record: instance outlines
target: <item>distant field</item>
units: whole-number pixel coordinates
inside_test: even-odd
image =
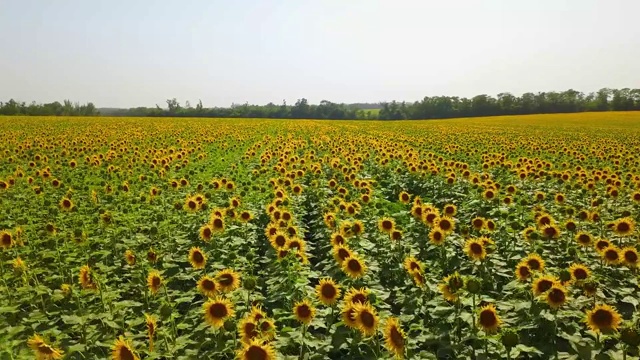
[[[0,359],[33,358],[33,352],[45,359],[141,358],[342,359],[530,358],[617,359],[638,354],[638,256],[640,209],[640,112],[611,112],[416,121],[342,121],[249,119],[0,117],[0,314]]]

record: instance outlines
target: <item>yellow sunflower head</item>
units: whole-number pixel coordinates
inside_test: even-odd
[[[378,227],[381,232],[389,234],[395,229],[395,221],[391,218],[386,217],[381,219],[378,222]]]
[[[632,234],[634,230],[635,226],[635,222],[632,218],[628,217],[627,217],[616,220],[613,225],[613,231],[618,235],[623,236],[627,236]]]
[[[112,347],[112,360],[139,360],[139,357],[135,353],[132,345],[130,341],[121,336],[121,337],[117,339]]]
[[[622,320],[621,316],[616,309],[606,304],[599,304],[586,312],[585,320],[584,321],[591,330],[597,333],[609,333],[617,330]]]
[[[431,243],[437,246],[443,245],[446,237],[446,232],[445,232],[437,226],[433,226],[435,227],[432,227],[429,233],[429,239]]]
[[[163,279],[159,272],[155,270],[151,270],[153,271],[150,271],[147,277],[147,283],[148,287],[152,294],[156,294],[159,290],[163,283]]]
[[[237,358],[243,360],[276,360],[276,355],[275,350],[271,344],[264,341],[260,339],[254,339],[249,342],[244,344],[242,348],[237,352]]]
[[[354,304],[354,315],[356,326],[365,336],[370,336],[375,335],[379,322],[379,318],[375,310],[371,304],[367,302],[363,304],[359,303]]]
[[[44,339],[37,334],[35,334],[27,340],[27,344],[32,350],[37,360],[38,359],[49,360],[53,360],[62,359],[64,354],[62,350],[56,348],[46,343]]]
[[[316,295],[320,302],[326,305],[331,305],[335,304],[338,300],[340,296],[341,292],[340,287],[330,278],[325,278],[320,280],[319,284],[316,287]]]
[[[304,300],[296,303],[293,308],[293,313],[296,319],[300,322],[306,325],[309,325],[315,316],[316,309],[313,306],[309,300],[305,299]]]
[[[552,276],[548,275],[544,275],[539,277],[535,279],[532,285],[532,291],[536,297],[546,292],[554,286],[559,284],[558,279]]]
[[[543,259],[537,254],[536,253],[532,253],[527,256],[523,261],[525,261],[531,270],[536,271],[543,271],[545,267],[545,263]]]
[[[401,358],[404,356],[405,348],[405,334],[400,325],[398,319],[394,317],[389,317],[385,324],[384,333],[385,345],[389,352],[390,352],[397,358]]]
[[[577,282],[581,282],[587,280],[590,274],[590,270],[585,266],[581,264],[572,264],[569,269],[571,276],[572,281]]]
[[[207,257],[206,256],[202,250],[198,247],[192,247],[189,252],[188,259],[189,262],[194,269],[203,269],[205,266]]]
[[[204,295],[208,297],[212,297],[216,294],[217,290],[217,287],[215,279],[205,275],[200,278],[197,283],[197,287],[200,292]]]
[[[558,309],[567,302],[567,292],[565,288],[558,284],[554,284],[546,293],[545,300],[550,307],[554,309]]]
[[[471,238],[466,242],[464,252],[473,260],[484,260],[487,254],[483,242],[477,239]]]
[[[218,289],[223,292],[229,292],[233,291],[239,287],[240,283],[240,274],[231,269],[225,269],[218,272],[216,276],[216,284]]]
[[[352,254],[351,256],[345,259],[342,263],[342,269],[350,278],[356,279],[362,277],[366,273],[367,268],[363,261],[358,255]]]
[[[523,282],[527,280],[531,277],[532,272],[528,265],[525,261],[521,261],[521,262],[517,264],[515,272],[515,274],[518,279],[519,280]]]
[[[602,250],[601,255],[603,259],[607,264],[614,265],[619,264],[621,260],[621,256],[620,251],[616,246],[610,245],[610,246]]]
[[[492,304],[490,304],[480,309],[478,316],[478,325],[487,333],[491,334],[496,333],[502,322],[500,318],[497,313],[495,306]]]
[[[215,328],[219,328],[223,326],[226,320],[234,315],[234,311],[233,304],[229,300],[222,297],[216,297],[206,302],[203,306],[205,321],[209,324]]]
[[[625,247],[620,251],[621,253],[621,259],[624,263],[624,264],[630,268],[634,268],[638,267],[639,263],[638,253],[635,247]]]

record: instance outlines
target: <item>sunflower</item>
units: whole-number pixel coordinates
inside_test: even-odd
[[[474,229],[480,231],[478,230],[482,230],[485,226],[485,219],[481,217],[477,217],[472,219],[471,224]]]
[[[303,240],[297,237],[293,237],[288,240],[285,247],[289,250],[294,250],[299,253],[304,253],[306,248],[306,242]]]
[[[548,275],[543,276],[539,277],[533,282],[532,287],[532,291],[536,297],[544,293],[550,289],[555,285],[559,284],[558,279],[552,276]]]
[[[410,211],[413,217],[417,219],[422,219],[423,211],[423,206],[420,204],[414,203],[412,206],[411,211]]]
[[[390,234],[395,228],[395,221],[391,218],[386,217],[381,219],[378,222],[378,227],[381,232]]]
[[[399,201],[404,204],[407,204],[411,202],[411,197],[406,191],[402,191],[399,195]]]
[[[404,262],[404,266],[408,273],[411,273],[415,271],[423,271],[424,267],[422,263],[412,256],[405,258]]]
[[[435,245],[438,246],[443,244],[445,240],[446,234],[443,230],[436,226],[430,230],[429,237],[430,242]]]
[[[355,220],[352,225],[351,228],[351,232],[356,236],[361,235],[364,231],[364,223],[360,220]]]
[[[637,250],[633,247],[625,247],[620,251],[622,254],[622,260],[626,266],[631,267],[629,268],[634,268],[638,267],[639,257],[638,259],[638,254]]]
[[[245,210],[240,213],[240,220],[245,223],[249,222],[250,221],[254,218],[252,213],[249,211]]]
[[[214,232],[223,232],[225,227],[224,220],[223,221],[222,217],[213,217],[210,222],[211,228],[213,231]]]
[[[621,262],[621,257],[620,250],[616,247],[612,245],[602,250],[601,255],[606,263],[611,265],[615,265]]]
[[[426,280],[422,271],[415,271],[411,273],[410,273],[414,281],[418,287],[421,287],[425,286],[426,282]]]
[[[495,307],[493,304],[489,304],[480,309],[478,319],[478,324],[487,334],[496,333],[502,321],[498,315]]]
[[[9,232],[5,230],[4,230],[0,232],[0,247],[5,248],[9,248],[13,246],[14,244],[14,240],[13,235]]]
[[[395,231],[394,229],[390,235],[390,239],[394,241],[398,241],[402,239],[402,231],[395,229]]]
[[[579,231],[575,236],[576,241],[580,246],[587,247],[591,246],[593,242],[593,238],[592,235],[587,232],[583,231]]]
[[[240,284],[240,274],[230,269],[225,269],[218,272],[216,276],[216,284],[220,291],[225,292],[230,292],[238,288]]]
[[[400,325],[398,319],[394,317],[391,317],[386,320],[384,331],[385,345],[390,352],[395,355],[396,358],[401,358],[404,356],[405,346],[405,334]]]
[[[197,287],[200,292],[204,295],[208,297],[212,297],[216,294],[217,290],[217,286],[215,280],[215,279],[205,275],[200,278],[197,283]]]
[[[455,223],[453,219],[452,218],[447,216],[443,216],[438,219],[438,220],[434,222],[434,226],[436,226],[442,230],[445,234],[448,234],[454,231],[455,227]]]
[[[363,304],[359,303],[354,304],[354,317],[357,328],[366,336],[370,336],[375,335],[378,326],[379,320],[376,311],[371,304],[367,302]]]
[[[596,295],[598,288],[598,283],[595,281],[591,280],[587,280],[582,284],[582,288],[586,296],[590,296],[592,297]]]
[[[276,233],[269,238],[270,243],[274,249],[281,248],[285,247],[285,246],[289,240],[289,238],[287,234],[281,231],[276,231]]]
[[[537,230],[533,227],[526,227],[522,232],[523,238],[529,242],[535,239],[536,237],[532,234],[537,234],[536,231]]]
[[[259,330],[258,324],[254,320],[249,317],[245,317],[238,325],[238,332],[244,343],[247,343],[256,338],[260,335]]]
[[[320,302],[326,305],[332,305],[336,303],[340,296],[341,292],[340,287],[330,278],[325,278],[320,280],[319,284],[316,287],[316,295]]]
[[[597,251],[597,252],[602,253],[604,249],[605,249],[611,246],[611,242],[607,239],[598,239],[595,243],[595,247]]]
[[[342,270],[350,277],[354,279],[359,278],[363,276],[367,269],[366,265],[365,265],[363,260],[359,256],[352,254],[351,256],[345,259],[342,263]]]
[[[572,232],[576,230],[577,226],[576,222],[575,221],[570,219],[571,220],[567,220],[564,225],[566,230]]]
[[[139,357],[135,354],[130,341],[126,340],[124,337],[120,336],[120,338],[116,340],[112,348],[112,360],[139,360]]]
[[[344,300],[346,304],[354,304],[358,303],[363,304],[369,301],[368,298],[370,291],[368,288],[362,288],[358,289],[352,288],[344,295]]]
[[[203,306],[204,313],[206,322],[215,328],[219,328],[224,325],[224,323],[226,320],[234,315],[234,309],[233,305],[229,300],[222,297],[215,297],[206,302]]]
[[[147,335],[148,335],[150,351],[152,352],[153,351],[154,343],[154,336],[156,332],[157,326],[157,320],[152,315],[146,314],[145,315],[145,321],[147,329]]]
[[[570,274],[573,281],[578,282],[586,280],[589,276],[590,274],[590,270],[585,266],[581,264],[572,264],[569,269]]]
[[[331,235],[331,243],[333,246],[337,246],[345,244],[346,240],[344,236],[341,233],[337,232],[336,232]]]
[[[617,220],[614,222],[613,231],[618,235],[623,236],[627,236],[633,233],[635,227],[635,223],[633,219],[629,217],[625,217]]]
[[[214,230],[210,224],[206,224],[200,228],[199,231],[199,236],[203,241],[208,242],[212,239]]]
[[[557,239],[560,235],[560,229],[554,224],[549,224],[542,227],[541,232],[544,237],[550,239]]]
[[[525,261],[521,261],[521,262],[517,264],[515,272],[516,277],[521,281],[525,281],[531,277],[531,270],[528,265]]]
[[[148,250],[147,255],[147,259],[149,262],[154,263],[157,261],[157,254],[153,248],[152,248]]]
[[[28,346],[32,349],[35,355],[37,360],[49,360],[62,359],[64,354],[63,351],[52,346],[47,344],[39,335],[35,334],[27,341]]]
[[[532,253],[527,256],[527,257],[522,260],[526,262],[530,269],[534,271],[543,271],[545,266],[545,262],[538,254],[534,253]]]
[[[79,281],[83,289],[93,290],[97,290],[97,285],[94,278],[93,274],[89,266],[85,265],[81,267],[79,274]]]
[[[556,309],[560,308],[567,300],[567,291],[563,286],[556,284],[551,287],[546,293],[545,299],[547,303],[551,308]]]
[[[345,302],[345,303],[341,310],[341,315],[343,323],[348,327],[353,328],[357,328],[357,325],[355,316],[356,314],[355,309],[356,303]]]
[[[272,319],[264,318],[266,319],[262,319],[259,323],[260,334],[261,338],[269,340],[275,338],[276,332],[276,326],[274,320]]]
[[[73,209],[74,205],[70,198],[64,198],[60,201],[59,205],[61,209],[65,211],[69,211]]]
[[[465,251],[468,256],[473,260],[483,260],[487,254],[483,242],[472,238],[467,241],[465,245]]]
[[[188,259],[188,260],[193,268],[198,269],[203,269],[205,266],[207,258],[200,248],[196,247],[192,247],[189,252]]]
[[[605,333],[613,331],[617,331],[622,319],[620,315],[615,308],[605,304],[595,305],[594,308],[586,312],[585,321],[589,328],[593,331],[597,333],[601,332]]]
[[[306,299],[296,303],[293,308],[293,313],[296,319],[300,322],[306,325],[309,325],[313,319],[315,315],[316,310],[310,302],[310,301]]]
[[[457,289],[451,284],[453,279],[453,275],[449,275],[443,279],[443,282],[438,286],[444,297],[446,301],[452,302],[456,302],[459,298],[459,293],[456,291],[460,288]]]
[[[422,213],[422,221],[428,226],[435,226],[437,222],[439,219],[439,212],[437,209],[426,206]]]
[[[159,290],[163,283],[163,279],[159,272],[155,270],[153,270],[149,272],[147,279],[147,283],[148,287],[152,294],[156,294]]]
[[[132,250],[128,249],[129,250],[126,250],[124,255],[125,259],[125,260],[129,266],[134,266],[136,263],[136,257]]]
[[[244,344],[242,348],[237,352],[237,358],[243,360],[276,360],[276,354],[274,349],[272,345],[263,341],[259,339],[254,339],[249,342]]]

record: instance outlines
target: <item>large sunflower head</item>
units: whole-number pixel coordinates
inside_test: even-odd
[[[621,259],[627,267],[634,268],[638,267],[639,263],[639,259],[637,250],[633,247],[625,247],[620,251],[622,255],[621,254]]]
[[[616,309],[606,304],[599,304],[586,312],[585,321],[587,325],[592,331],[597,332],[608,333],[617,330],[622,320],[620,315]]]
[[[0,232],[0,247],[5,248],[9,248],[13,246],[14,244],[14,240],[13,235],[9,232],[5,230],[1,231]]]
[[[555,285],[559,284],[558,279],[552,276],[548,275],[544,275],[539,277],[535,279],[532,285],[532,291],[536,297],[546,292],[550,289]]]
[[[88,265],[85,265],[81,267],[79,274],[79,282],[81,286],[83,289],[92,290],[96,290],[98,286],[93,275],[93,273],[91,269]]]
[[[410,257],[405,258],[404,263],[403,262],[405,268],[408,273],[412,273],[415,271],[423,271],[424,267],[422,263],[414,257],[410,255]]]
[[[273,235],[269,237],[269,240],[271,244],[274,249],[281,248],[285,247],[286,246],[288,241],[289,241],[289,236],[284,232],[280,231],[276,231]]]
[[[610,245],[610,246],[602,250],[601,255],[603,259],[607,264],[614,265],[618,264],[621,260],[621,256],[620,251],[616,246]]]
[[[316,295],[320,302],[326,305],[332,305],[336,303],[340,296],[341,292],[340,287],[330,278],[325,278],[320,280],[319,284],[316,287]]]
[[[216,284],[218,289],[223,292],[229,292],[233,291],[239,287],[240,283],[240,274],[231,269],[225,269],[218,272],[216,276]]]
[[[229,318],[233,316],[234,312],[233,304],[227,299],[220,297],[216,297],[206,302],[203,306],[205,321],[209,324],[215,328],[219,328],[223,326],[225,321]]]
[[[243,360],[276,360],[276,355],[275,350],[272,345],[260,339],[254,339],[249,342],[244,344],[242,348],[237,352],[237,358]]]
[[[627,236],[633,233],[635,227],[635,223],[633,219],[629,217],[627,217],[616,220],[613,225],[613,231],[617,234],[621,236]]]
[[[525,261],[521,261],[521,262],[517,264],[515,272],[515,274],[518,279],[519,280],[523,282],[527,280],[531,277],[532,272],[528,265]]]
[[[483,242],[478,239],[472,238],[466,242],[464,252],[473,260],[482,260],[486,257],[487,253]]]
[[[64,354],[62,350],[56,348],[46,343],[44,339],[37,334],[34,334],[27,342],[28,346],[31,348],[36,358],[40,360],[53,360],[62,359]]]
[[[431,228],[429,235],[429,239],[432,244],[439,246],[443,244],[445,240],[446,236],[446,232],[445,232],[437,226],[435,226]]]
[[[242,319],[238,325],[238,332],[243,342],[247,343],[256,338],[260,335],[259,331],[259,327],[256,321],[249,317]]]
[[[342,269],[350,278],[356,279],[362,277],[366,273],[367,268],[363,261],[358,255],[352,254],[351,256],[345,259],[342,263]]]
[[[379,318],[375,310],[371,304],[367,302],[363,304],[359,303],[354,304],[354,315],[356,326],[365,336],[370,336],[375,335],[379,322]]]
[[[135,353],[133,349],[132,345],[130,341],[121,336],[121,337],[117,339],[112,347],[112,360],[139,360],[139,357]]]
[[[395,221],[391,218],[386,217],[381,219],[378,222],[378,227],[381,232],[389,234],[395,229]]]
[[[604,249],[605,249],[611,246],[611,242],[607,239],[601,238],[599,239],[597,239],[594,245],[595,247],[597,252],[602,253]]]
[[[401,358],[404,356],[405,346],[405,334],[400,325],[398,319],[394,317],[391,317],[386,320],[384,331],[385,345],[389,351],[397,358]]]
[[[444,216],[439,218],[435,223],[434,221],[434,226],[436,226],[440,228],[444,233],[448,234],[454,231],[455,227],[455,224],[454,219],[448,216]]]
[[[545,300],[550,307],[554,309],[557,309],[567,302],[567,293],[566,289],[562,286],[558,284],[556,284],[549,289],[546,293]]]
[[[587,247],[591,246],[593,242],[593,236],[587,232],[583,231],[579,231],[575,236],[576,241],[580,246]]]
[[[296,303],[293,308],[293,313],[296,319],[300,322],[306,325],[309,325],[315,316],[315,309],[309,300],[305,299],[304,300]]]
[[[585,266],[581,264],[572,264],[569,269],[569,271],[571,275],[571,279],[575,282],[580,282],[584,281],[588,278],[590,274],[590,270]]]
[[[355,315],[356,315],[355,308],[356,304],[355,303],[345,302],[345,303],[341,310],[341,315],[343,323],[348,327],[352,328],[356,328],[357,327]]]
[[[345,294],[344,299],[345,303],[350,304],[354,304],[358,303],[363,304],[369,301],[368,297],[371,291],[367,288],[362,288],[358,289],[354,288],[350,288],[348,292]]]
[[[478,230],[482,230],[485,226],[485,219],[481,217],[476,217],[472,219],[471,224],[474,229],[480,231]]]
[[[212,239],[214,231],[211,224],[206,224],[200,228],[199,232],[199,236],[203,241],[208,242]]]
[[[478,316],[478,325],[487,333],[491,334],[496,333],[502,321],[498,315],[495,306],[492,304],[490,304],[480,309]]]
[[[557,225],[553,224],[547,224],[549,225],[544,225],[541,230],[542,235],[546,238],[549,239],[557,239],[560,235],[561,234],[560,230]]]
[[[200,292],[204,295],[208,297],[212,297],[216,294],[217,290],[217,287],[215,279],[205,275],[200,278],[197,283],[197,287]]]
[[[205,266],[207,257],[206,256],[202,250],[198,247],[192,247],[189,252],[188,260],[192,267],[196,269],[203,269]]]
[[[536,271],[542,271],[544,270],[545,264],[544,260],[537,254],[536,253],[532,253],[527,256],[523,261],[525,261],[531,270]]]
[[[152,294],[156,294],[159,290],[163,283],[163,279],[159,272],[155,270],[153,270],[148,273],[147,279],[147,283],[148,287]]]

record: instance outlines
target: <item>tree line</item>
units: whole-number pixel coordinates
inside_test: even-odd
[[[471,98],[448,96],[426,97],[419,101],[411,102],[392,102],[350,104],[336,103],[324,100],[317,104],[309,104],[307,99],[303,98],[290,105],[284,101],[278,105],[271,103],[265,105],[233,104],[229,107],[221,107],[205,108],[200,101],[193,107],[188,100],[183,106],[176,98],[166,100],[166,107],[139,107],[127,109],[97,109],[92,102],[82,105],[66,100],[62,103],[36,104],[19,103],[12,99],[5,103],[0,102],[0,115],[46,115],[69,116],[92,116],[96,115],[140,117],[211,117],[234,118],[281,118],[304,119],[372,119],[390,120],[423,119],[553,113],[569,113],[591,111],[623,111],[640,110],[640,89],[604,89],[586,94],[571,89],[563,92],[551,92],[525,93],[518,97],[508,93],[501,93],[494,97],[486,94],[478,95]]]
[[[52,103],[38,104],[34,102],[27,104],[24,102],[18,102],[13,99],[6,102],[0,102],[0,115],[16,115],[39,116],[96,116],[100,114],[94,104],[90,102],[86,104],[73,103],[69,100],[64,100],[63,103],[56,101]]]

